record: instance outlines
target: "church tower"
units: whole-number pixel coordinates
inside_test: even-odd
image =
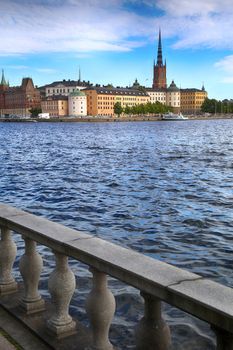
[[[158,50],[157,57],[157,61],[156,65],[154,62],[154,69],[153,84],[152,88],[155,89],[161,88],[165,88],[167,87],[166,72],[166,60],[164,65],[163,63],[162,52],[161,34],[161,30],[159,30]]]
[[[0,86],[0,90],[2,91],[7,90],[9,86],[7,82],[6,81],[4,73],[4,70],[2,70],[2,76]]]

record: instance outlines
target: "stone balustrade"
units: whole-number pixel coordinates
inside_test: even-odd
[[[164,301],[176,307],[209,323],[216,334],[217,350],[233,350],[233,290],[195,274],[183,270],[98,238],[63,226],[4,204],[0,204],[0,226],[1,230],[0,253],[0,304],[14,312],[18,313],[18,317],[41,336],[56,350],[56,339],[59,339],[59,349],[78,349],[109,350],[113,349],[109,336],[109,330],[115,310],[115,302],[114,297],[107,284],[107,274],[138,289],[144,299],[144,315],[136,326],[135,339],[136,350],[169,350],[171,343],[170,331],[161,314],[161,302]],[[69,305],[76,287],[75,277],[68,264],[68,256],[88,265],[93,275],[93,286],[86,301],[86,310],[90,323],[90,331],[81,346],[67,346],[66,339],[82,332],[82,327],[69,315]],[[36,243],[49,247],[54,252],[56,265],[48,280],[48,287],[51,297],[51,303],[45,302],[38,291],[38,285],[43,264],[42,258],[36,250]],[[22,288],[15,280],[12,273],[12,269],[16,256],[16,246],[14,242],[13,232],[21,234],[25,242],[25,251],[20,260],[19,267],[23,280]],[[45,314],[39,327],[35,326],[35,318],[31,315]],[[20,300],[12,303],[15,294],[20,295]],[[46,334],[39,330],[43,328],[48,329]]]

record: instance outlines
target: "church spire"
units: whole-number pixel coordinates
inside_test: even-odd
[[[1,85],[6,86],[7,86],[7,82],[6,82],[4,74],[4,70],[2,68],[2,74]]]
[[[153,86],[152,84],[153,89],[167,88],[166,73],[166,61],[165,59],[165,64],[163,64],[162,49],[161,31],[159,27],[158,49],[157,57],[157,61],[156,66],[154,63],[153,72]]]
[[[79,80],[81,83],[81,70],[79,66]]]
[[[157,65],[159,66],[163,66],[162,51],[161,35],[161,31],[159,28],[159,35],[158,46],[157,61]]]

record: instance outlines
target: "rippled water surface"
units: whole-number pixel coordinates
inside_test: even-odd
[[[103,238],[138,251],[155,258],[202,275],[229,286],[233,285],[232,265],[233,213],[233,120],[216,121],[150,122],[130,123],[0,123],[0,177],[1,202],[5,202],[80,230],[84,230]],[[142,315],[143,310],[142,301],[137,290],[111,279],[109,283],[117,299],[117,311],[110,334],[114,343],[123,344],[121,349],[131,349],[133,345],[133,328]],[[173,349],[211,350],[215,348],[214,338],[207,325],[165,304],[165,317],[172,329],[173,341]],[[76,274],[79,288],[76,292],[71,309],[72,314],[87,323],[83,305],[91,284],[90,274],[84,266],[71,261],[72,268]],[[47,248],[39,247],[45,262],[45,268],[41,285],[43,295],[47,297],[47,278],[54,265],[53,255]],[[17,236],[20,255],[23,251],[23,241]]]

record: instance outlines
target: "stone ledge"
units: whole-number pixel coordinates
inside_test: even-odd
[[[89,329],[76,320],[77,326],[77,332],[73,335],[68,336],[65,338],[56,337],[55,335],[51,336],[50,331],[46,328],[47,321],[51,316],[54,307],[48,302],[46,302],[46,311],[28,315],[25,313],[20,305],[19,300],[22,295],[22,286],[20,286],[20,292],[6,296],[1,297],[0,302],[0,326],[14,338],[24,350],[32,350],[32,343],[33,345],[33,350],[52,350],[50,349],[59,350],[83,350],[91,345],[91,337]]]
[[[197,275],[127,249],[93,236],[65,227],[60,224],[54,223],[48,220],[22,211],[0,203],[0,225],[5,226],[34,240],[56,251],[69,256],[116,278],[142,291],[160,299],[168,303],[227,331],[233,330],[233,291],[232,289],[211,281],[206,280]]]

